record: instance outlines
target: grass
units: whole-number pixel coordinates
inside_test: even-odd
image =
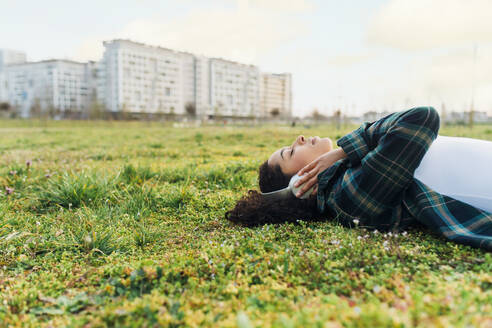
[[[208,127],[174,128],[168,124],[126,122],[0,121],[0,317],[3,326],[45,326],[100,327],[104,326],[231,327],[403,327],[492,326],[492,255],[479,250],[449,242],[424,230],[413,230],[397,236],[341,227],[333,222],[303,222],[264,226],[251,229],[232,226],[223,215],[243,193],[257,185],[257,168],[275,149],[290,143],[299,134],[329,136],[334,141],[358,126],[345,126],[338,130],[333,126],[289,127]],[[472,130],[462,126],[441,126],[440,135],[465,136],[492,140],[492,126],[476,125]]]

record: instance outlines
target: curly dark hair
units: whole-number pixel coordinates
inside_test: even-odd
[[[317,209],[316,195],[313,195],[306,199],[302,199],[296,198],[293,194],[289,199],[275,200],[266,200],[257,190],[249,190],[247,194],[237,201],[234,209],[227,211],[225,215],[226,219],[236,224],[249,227],[257,226],[270,223],[294,222],[297,220],[315,221],[327,216],[321,216]],[[278,164],[273,166],[268,165],[268,161],[265,161],[259,168],[259,185],[261,192],[269,192],[285,188],[289,183],[291,176],[284,174]]]

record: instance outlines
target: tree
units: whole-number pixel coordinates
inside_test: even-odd
[[[30,111],[29,116],[36,118],[41,118],[42,111],[40,102],[39,98],[35,98],[30,108]]]
[[[341,129],[340,128],[341,120],[341,110],[339,109],[337,109],[334,114],[333,116],[334,116],[336,122],[337,130]]]
[[[316,108],[314,108],[311,114],[312,118],[315,120],[321,120],[326,119],[326,116],[320,113],[318,109]]]
[[[0,102],[0,111],[10,111],[11,107],[10,103],[6,102],[2,102],[1,104]]]
[[[130,111],[126,103],[124,103],[122,104],[121,113],[121,118],[124,120],[128,120],[130,117]]]
[[[0,116],[5,117],[9,117],[7,116],[11,115],[12,108],[10,104],[11,103],[6,102],[2,102],[1,104],[0,102]]]
[[[186,113],[190,116],[195,117],[196,115],[196,108],[195,103],[191,102],[188,102],[185,106]]]
[[[444,126],[446,123],[447,117],[447,113],[445,104],[446,103],[442,102],[441,109],[441,120]]]
[[[273,108],[270,112],[270,114],[274,117],[276,117],[280,115],[280,111],[279,108]]]
[[[105,106],[97,101],[97,99],[93,99],[88,109],[88,118],[92,120],[104,119],[103,118],[104,114],[106,110],[105,111]]]

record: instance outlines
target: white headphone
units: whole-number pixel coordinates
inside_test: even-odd
[[[271,192],[263,193],[261,193],[266,199],[273,200],[287,199],[291,197],[292,193],[295,196],[297,192],[301,189],[304,184],[301,185],[297,187],[294,187],[294,184],[302,177],[296,174],[291,178],[291,179],[288,186],[285,188]],[[300,198],[301,199],[305,199],[309,197],[312,192],[314,188],[314,186],[313,186],[303,194]]]

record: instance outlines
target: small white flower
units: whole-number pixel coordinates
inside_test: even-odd
[[[361,311],[360,307],[356,306],[355,308],[354,306],[354,311],[356,314],[360,314],[361,312]]]
[[[363,237],[361,236],[357,236],[358,241],[359,240],[363,239]]]
[[[388,245],[388,241],[384,241],[383,243],[383,247],[384,245],[385,247]]]
[[[375,293],[379,293],[381,289],[380,286],[376,285],[373,287],[373,292]]]
[[[358,219],[354,219],[353,221],[355,225],[358,225],[360,221]]]
[[[406,236],[407,234],[407,232],[405,231],[401,233],[403,234],[401,235]]]
[[[375,233],[375,235],[379,233],[379,232],[376,228],[373,232],[374,235]]]

